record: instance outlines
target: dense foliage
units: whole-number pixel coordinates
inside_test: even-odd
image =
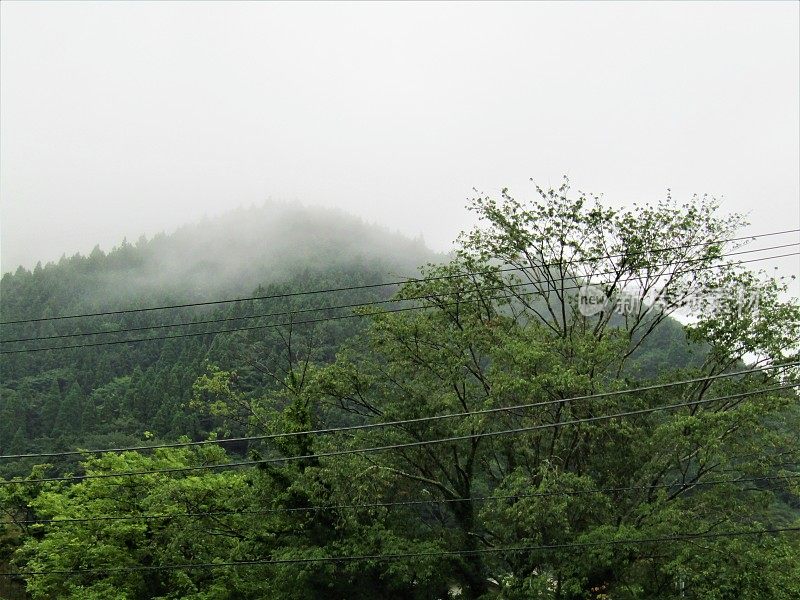
[[[183,434],[199,440],[216,425],[200,422],[194,412],[186,410],[195,379],[204,372],[207,363],[236,369],[253,394],[273,388],[274,381],[258,372],[252,361],[276,370],[283,360],[289,328],[252,330],[226,335],[199,335],[132,344],[93,345],[134,338],[162,337],[309,320],[344,314],[346,310],[309,310],[386,298],[393,292],[390,287],[295,297],[249,301],[169,311],[138,312],[3,326],[3,340],[71,334],[75,337],[3,344],[3,350],[56,346],[83,346],[66,350],[0,355],[0,454],[15,454],[81,447],[128,445],[147,435],[170,440]],[[22,268],[2,278],[2,321],[7,321],[241,297],[268,296],[296,291],[356,286],[396,280],[415,274],[418,265],[434,256],[420,244],[330,211],[315,211],[270,204],[258,209],[239,210],[214,222],[208,221],[132,245],[125,243],[107,254],[96,248],[89,256],[76,255],[29,271]],[[363,326],[357,318],[293,328],[296,346],[312,344],[318,360],[330,360],[340,343]],[[30,464],[0,464],[0,474],[22,474]],[[218,320],[224,321],[187,327],[157,328],[162,324]],[[95,331],[106,333],[89,336],[75,334]],[[122,329],[137,330],[114,335]]]
[[[755,275],[724,257],[740,219],[719,217],[715,203],[700,198],[682,206],[670,200],[617,212],[564,186],[522,203],[509,195],[472,201],[481,225],[462,236],[450,262],[424,267],[424,277],[401,286],[394,298],[425,309],[382,314],[383,305],[363,308],[364,318],[140,344],[13,355],[3,359],[2,453],[142,442],[142,437],[191,440],[251,435],[250,441],[88,455],[78,462],[29,460],[12,462],[0,489],[0,503],[6,515],[0,538],[5,559],[32,598],[271,598],[290,599],[333,598],[797,598],[800,589],[800,492],[798,438],[797,368],[756,369],[795,362],[800,334],[800,308],[782,300],[779,282]],[[374,282],[381,268],[333,268],[310,275],[302,273],[266,291]],[[599,311],[585,315],[577,288],[591,280],[609,298]],[[747,374],[637,392],[626,389],[744,369],[754,367]],[[700,309],[689,327],[669,318],[689,298],[698,299]],[[2,285],[48,296],[19,272]],[[262,309],[244,302],[212,314],[242,317]],[[287,310],[320,305],[321,298],[300,297]],[[139,316],[107,322],[117,327],[160,316]],[[758,296],[758,305],[745,304],[732,289]],[[633,288],[657,301],[631,302]],[[347,431],[305,433],[348,426]],[[66,481],[39,481],[66,474]]]

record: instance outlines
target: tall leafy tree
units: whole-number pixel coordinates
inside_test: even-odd
[[[395,300],[422,310],[384,314],[370,309],[371,326],[345,345],[334,329],[293,327],[258,336],[220,337],[211,349],[221,366],[209,365],[190,390],[187,382],[203,367],[197,348],[169,346],[169,366],[156,357],[131,377],[103,387],[97,398],[124,396],[140,420],[211,435],[258,434],[261,439],[190,449],[168,449],[145,455],[129,453],[85,460],[75,471],[92,475],[211,465],[215,469],[131,477],[120,476],[38,487],[31,482],[3,486],[8,526],[22,535],[12,543],[16,566],[47,573],[26,578],[32,598],[227,598],[540,598],[545,599],[794,598],[799,595],[800,536],[795,533],[749,535],[754,531],[798,526],[798,405],[795,391],[800,308],[783,300],[781,283],[748,271],[725,254],[737,246],[725,243],[743,223],[739,216],[722,217],[715,202],[701,197],[683,206],[671,200],[617,210],[588,195],[572,193],[566,183],[522,202],[505,190],[499,199],[480,195],[472,204],[481,224],[463,235],[451,263],[426,267],[423,278],[404,285]],[[747,369],[747,365],[776,369],[630,393],[632,388]],[[19,515],[84,519],[25,529]],[[383,422],[397,424],[312,435],[307,430]],[[223,469],[221,464],[244,453],[258,464],[251,468]],[[66,392],[62,408],[86,405],[74,383]],[[672,319],[691,300],[695,318],[684,328]],[[243,562],[250,566],[190,568],[182,564]],[[64,409],[61,430],[74,424],[75,411]],[[239,341],[256,341],[254,353],[241,354]],[[102,414],[115,404],[105,400],[94,405]],[[378,558],[392,553],[412,556],[395,561]],[[324,560],[339,556],[368,557],[350,561]],[[721,537],[678,539],[692,533]],[[174,366],[183,355],[192,368]],[[51,471],[38,466],[32,478]]]

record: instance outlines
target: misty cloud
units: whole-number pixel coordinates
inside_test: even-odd
[[[615,204],[662,198],[668,186],[678,198],[706,192],[725,198],[724,209],[751,212],[752,234],[798,225],[799,10],[797,3],[549,4],[8,3],[2,5],[1,171],[3,272],[100,246],[106,251],[126,237],[131,240],[272,198],[339,208],[414,236],[421,234],[433,248],[442,252],[472,219],[462,208],[473,187],[490,193],[509,185],[518,196],[530,192],[528,176],[547,186],[568,174],[576,187],[599,193]]]

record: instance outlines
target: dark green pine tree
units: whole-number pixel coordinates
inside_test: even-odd
[[[142,369],[137,365],[134,369],[131,375],[131,382],[132,394],[130,406],[134,416],[139,422],[145,423],[149,422],[151,415],[151,406],[148,379],[144,374]]]
[[[24,424],[25,418],[23,407],[15,390],[7,389],[3,389],[0,393],[0,451],[7,452],[14,437],[21,424]]]
[[[96,409],[94,398],[91,396],[83,398],[83,407],[81,415],[82,432],[85,433],[95,431],[98,426],[98,413]]]
[[[29,432],[35,436],[42,436],[46,437],[51,435],[62,403],[61,393],[58,381],[54,379],[44,394],[42,401],[41,419],[39,425],[40,432]]]
[[[82,422],[84,403],[84,395],[80,387],[77,383],[73,383],[68,390],[59,408],[52,433],[53,437],[58,437],[80,432],[83,426]]]
[[[27,445],[28,435],[25,421],[23,419],[9,444],[7,450],[3,450],[9,454],[21,454],[26,452],[28,448]]]

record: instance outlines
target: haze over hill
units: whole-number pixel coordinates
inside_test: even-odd
[[[85,319],[45,320],[3,326],[4,351],[55,347],[55,351],[10,353],[0,357],[3,401],[0,405],[0,451],[19,451],[53,447],[69,442],[92,446],[136,440],[146,431],[168,440],[183,435],[201,439],[217,427],[213,422],[201,422],[189,407],[194,383],[209,363],[238,371],[247,392],[256,396],[272,389],[274,381],[264,380],[260,368],[274,369],[286,361],[285,327],[276,331],[273,324],[291,319],[296,343],[305,344],[320,363],[331,362],[346,340],[362,331],[364,319],[324,320],[329,316],[351,314],[350,310],[324,308],[387,299],[395,290],[372,285],[417,275],[422,264],[447,262],[422,243],[337,210],[317,209],[282,203],[267,203],[259,207],[237,209],[222,216],[186,225],[172,233],[122,243],[107,253],[97,247],[87,256],[78,254],[29,270],[20,267],[0,280],[3,321],[9,321],[224,299],[353,286],[335,293],[220,304],[174,310],[103,314]],[[653,374],[665,360],[672,366],[687,365],[697,359],[684,344],[685,333],[678,323],[667,319],[641,349],[632,368]],[[257,354],[260,366],[250,364],[247,354]],[[133,338],[147,338],[143,343],[120,343]],[[191,324],[200,317],[215,321]]]
[[[434,259],[436,255],[419,239],[414,240],[335,209],[306,207],[296,204],[269,202],[258,207],[238,208],[219,217],[185,225],[171,234],[159,234],[148,240],[144,237],[133,243],[125,241],[107,253],[98,247],[86,256],[78,254],[33,269],[32,273],[48,282],[48,296],[39,299],[45,305],[16,302],[17,283],[26,278],[27,270],[18,267],[15,280],[9,272],[3,279],[3,320],[40,315],[47,305],[54,311],[56,301],[63,311],[65,302],[75,307],[113,307],[115,303],[159,298],[180,301],[207,300],[222,295],[248,295],[258,286],[286,281],[301,272],[310,274],[359,268],[384,275],[386,279],[396,279],[413,274],[418,266]],[[68,281],[61,278],[69,270]]]
[[[192,384],[210,362],[239,370],[251,393],[260,394],[269,386],[243,355],[254,351],[262,367],[275,368],[284,361],[285,344],[270,324],[340,314],[320,307],[384,299],[393,292],[390,286],[277,300],[223,304],[178,310],[123,314],[3,326],[3,339],[67,335],[73,337],[44,339],[36,343],[4,342],[4,350],[45,345],[74,346],[65,350],[4,355],[0,361],[0,450],[49,448],[67,441],[91,445],[140,439],[145,431],[171,440],[180,435],[205,436],[211,423],[200,423],[186,404],[192,398]],[[219,217],[186,225],[172,233],[120,244],[107,253],[97,247],[87,256],[78,254],[28,270],[21,267],[1,277],[2,321],[181,303],[380,283],[415,275],[420,265],[438,258],[420,239],[413,240],[334,209],[315,209],[284,203],[266,203],[259,207],[237,209]],[[314,348],[316,358],[330,361],[342,342],[362,328],[360,318],[293,327],[294,343]],[[169,338],[145,343],[99,345],[95,343],[165,335]],[[164,324],[191,322],[201,316],[220,321],[191,327],[163,328]],[[245,326],[248,331],[218,335],[218,330]],[[301,317],[290,317],[297,310],[306,311]],[[133,327],[133,333],[115,333]]]

